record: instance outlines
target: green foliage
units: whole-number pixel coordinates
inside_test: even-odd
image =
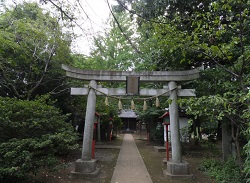
[[[180,138],[181,142],[187,143],[189,139],[188,126],[181,128],[180,131]]]
[[[16,179],[20,180],[24,179],[29,173],[35,174],[43,167],[53,168],[60,163],[56,156],[66,154],[78,147],[76,143],[77,135],[73,131],[72,126],[65,122],[68,116],[62,115],[59,110],[51,105],[52,104],[46,97],[38,99],[34,101],[26,101],[0,97],[0,150],[0,181],[5,182]]]
[[[139,120],[141,120],[145,122],[149,122],[154,119],[158,119],[162,114],[163,110],[161,108],[153,107],[147,107],[149,108],[145,111],[143,111],[139,112],[138,110],[139,118]]]
[[[61,85],[63,80],[62,74],[64,74],[61,68],[61,63],[67,63],[71,61],[70,52],[70,42],[69,35],[63,34],[57,18],[52,17],[49,13],[44,13],[44,10],[39,7],[37,3],[25,3],[21,4],[17,4],[14,9],[7,9],[4,13],[0,15],[0,62],[0,95],[3,96],[16,97],[22,99],[32,100],[37,95],[41,95],[50,92],[56,93],[64,89]]]
[[[244,146],[244,150],[246,155],[246,158],[244,164],[244,172],[246,175],[246,179],[248,183],[250,182],[250,140],[248,140],[248,143]],[[249,133],[250,135],[250,128],[248,128],[248,135]],[[248,136],[248,139],[250,139],[249,134]]]
[[[200,166],[199,169],[204,172],[211,177],[217,182],[222,182],[226,183],[228,182],[237,183],[244,182],[244,178],[242,176],[240,168],[232,157],[225,162],[221,162],[217,160],[213,159],[204,160]]]
[[[226,115],[236,114],[235,113],[235,109],[230,105],[230,101],[226,99],[226,98],[219,95],[211,95],[209,96],[205,96],[197,98],[190,98],[186,100],[184,100],[184,99],[180,101],[181,106],[187,106],[186,108],[186,112],[191,115],[195,116],[196,118],[200,116],[207,116],[212,120],[210,121],[218,120],[222,120],[222,118]]]
[[[111,120],[112,122],[113,127],[112,125],[114,131],[117,130],[119,130],[122,126],[122,122],[121,118],[118,117],[117,102],[119,102],[115,99],[109,98],[109,104],[107,107],[106,105],[104,101],[105,101],[105,97],[100,97],[97,101],[96,107],[96,111],[101,115],[101,130],[103,134],[111,132],[108,130],[112,130],[110,128],[110,124]]]
[[[143,59],[144,62],[136,65],[137,70],[164,70],[162,71],[171,70],[182,70],[190,68],[189,63],[193,61],[191,55],[188,56],[188,54],[185,48],[187,46],[184,44],[189,42],[186,38],[186,34],[182,32],[177,30],[175,27],[168,24],[161,24],[153,23],[149,25],[146,24],[141,26],[139,30],[141,36],[140,43],[140,49],[143,53],[143,55],[138,55],[139,58]]]
[[[152,128],[150,131],[150,136],[151,140],[158,142],[162,144],[164,143],[164,129],[162,124],[157,124],[156,128]]]
[[[122,29],[122,33],[114,19],[109,19],[112,21],[108,22],[112,28],[109,31],[105,36],[101,35],[94,37],[94,45],[92,49],[91,56],[87,61],[85,65],[91,65],[91,69],[102,70],[120,70],[124,71],[134,69],[136,61],[134,56],[135,52],[133,49],[131,44],[135,44],[136,40],[136,36],[134,35],[134,31],[132,27],[135,26],[134,24],[126,13],[116,12],[115,15],[119,23],[119,25]],[[130,42],[124,35],[125,33],[128,38],[129,36]]]
[[[248,125],[246,130],[245,133],[248,142],[245,144],[244,149],[245,154],[246,158],[244,164],[244,173],[246,174],[246,178],[247,182],[250,182],[250,125],[249,121],[250,117],[250,110],[248,109],[244,111],[243,118],[247,119],[248,121]],[[246,97],[246,100],[249,100],[250,95],[250,91]]]
[[[182,100],[186,109],[187,113],[196,117],[197,118],[202,118],[202,126],[204,130],[210,130],[205,133],[212,135],[215,131],[213,126],[218,124],[219,120],[223,125],[232,125],[233,123],[233,127],[242,133],[235,133],[236,130],[231,132],[232,137],[234,141],[238,141],[244,145],[247,139],[243,132],[244,132],[246,128],[246,124],[248,123],[248,119],[243,117],[248,104],[248,102],[244,99],[246,96],[244,91],[234,92],[229,91],[224,93],[223,95],[218,95],[220,94],[214,95],[204,96],[197,98],[191,98],[186,101]],[[243,161],[241,160],[242,156],[242,148],[240,145],[236,147],[238,149],[237,153],[237,157],[242,167]],[[226,141],[221,143],[227,143]],[[222,152],[225,154],[226,152]],[[217,128],[216,131],[217,134]]]
[[[214,141],[208,140],[202,140],[200,143],[200,145],[203,147],[201,148],[209,152],[210,153],[210,157],[219,157],[221,156],[221,152],[219,148],[218,148],[216,143]]]

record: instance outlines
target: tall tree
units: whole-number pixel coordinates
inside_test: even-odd
[[[155,11],[151,13],[150,9],[157,9],[157,3],[161,2],[160,0],[153,3],[147,3],[150,1],[124,1],[118,0],[120,6],[136,16],[140,28],[142,40],[139,45],[146,42],[145,47],[140,47],[140,51],[147,50],[143,53],[150,53],[147,57],[152,68],[165,70],[172,69],[185,68],[199,64],[203,64],[207,67],[202,77],[201,82],[197,82],[197,96],[204,96],[189,103],[194,109],[190,112],[197,116],[202,115],[207,115],[212,120],[216,119],[222,121],[223,131],[229,134],[223,143],[225,146],[229,145],[231,149],[235,143],[238,162],[242,165],[241,155],[242,147],[239,140],[241,132],[243,131],[248,121],[246,118],[241,118],[248,105],[248,101],[244,99],[248,92],[249,82],[249,60],[250,56],[249,47],[249,27],[250,23],[249,14],[249,0],[237,1],[230,0],[226,1],[188,1],[182,0],[170,1],[166,1],[165,11]],[[224,149],[225,160],[226,158],[228,149]],[[146,11],[148,15],[143,14]]]
[[[231,136],[229,140],[235,142],[238,160],[241,162],[241,148],[239,142],[240,134],[244,128],[247,122],[247,120],[242,117],[244,109],[248,107],[248,102],[242,99],[248,94],[249,68],[249,60],[250,56],[249,47],[250,42],[249,41],[250,35],[248,30],[250,21],[249,14],[249,1],[218,1],[210,4],[209,7],[210,11],[205,14],[197,14],[196,23],[196,28],[193,34],[194,42],[198,43],[195,52],[201,53],[205,59],[210,61],[209,64],[210,68],[219,69],[225,74],[215,82],[220,86],[221,90],[217,89],[218,85],[214,87],[223,98],[227,100],[227,103],[235,112],[224,116],[227,122],[223,126],[230,126]]]
[[[61,63],[71,62],[70,49],[70,45],[71,39],[66,35],[62,33],[62,29],[59,24],[56,18],[51,17],[50,13],[43,13],[43,10],[35,3],[25,3],[16,5],[16,7],[12,9],[8,9],[0,15],[0,38],[1,42],[0,49],[0,61],[1,59],[0,68],[0,92],[1,96],[7,96],[30,100],[37,95],[53,92],[55,93],[60,91],[63,79],[62,72],[60,68]]]
[[[126,13],[122,12],[113,12],[113,16],[109,22],[110,26],[110,30],[106,32],[106,35],[100,35],[96,36],[94,40],[94,45],[91,54],[92,58],[91,59],[97,67],[99,64],[99,68],[113,70],[129,70],[134,69],[136,60],[132,59],[134,58],[133,54],[137,51],[130,45],[132,44],[137,46],[136,41],[137,37],[136,32],[136,28],[130,18]],[[127,39],[129,36],[129,40]]]

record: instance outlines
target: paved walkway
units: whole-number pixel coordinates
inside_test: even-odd
[[[152,183],[151,177],[150,176],[144,163],[136,145],[133,136],[130,134],[125,134],[124,137],[122,145],[118,158],[114,172],[111,181],[111,183]]]

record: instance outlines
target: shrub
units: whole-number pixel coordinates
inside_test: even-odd
[[[217,182],[225,182],[223,183],[230,182],[237,183],[244,182],[242,176],[240,168],[233,158],[229,158],[226,162],[221,162],[214,159],[212,159],[204,160],[200,166],[199,169],[204,172],[209,176],[213,178]]]
[[[248,109],[246,110],[245,110],[242,116],[242,117],[247,120],[246,121],[247,127],[244,133],[245,136],[247,140],[247,142],[244,146],[244,155],[246,156],[244,164],[244,172],[246,176],[245,175],[246,181],[248,183],[250,183],[250,125],[249,121],[250,117],[250,110]],[[250,96],[250,91],[246,97],[246,100],[249,100]]]
[[[150,132],[151,140],[155,141],[161,144],[165,143],[164,142],[164,130],[163,126],[158,124],[156,128],[155,129],[151,129]]]
[[[247,155],[244,165],[244,171],[246,175],[246,179],[247,183],[250,183],[250,141],[248,141],[248,142],[245,146],[244,148]]]
[[[0,182],[18,182],[24,179],[28,175],[37,173],[42,168],[52,168],[59,164],[57,156],[68,153],[78,147],[76,143],[77,136],[73,131],[72,126],[65,122],[68,116],[61,114],[59,110],[51,105],[46,104],[45,99],[40,99],[33,101],[26,101],[0,97],[0,176]]]

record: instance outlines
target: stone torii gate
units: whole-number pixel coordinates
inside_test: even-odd
[[[88,95],[86,112],[84,133],[82,151],[81,159],[78,159],[75,163],[75,169],[71,175],[76,177],[96,175],[99,170],[96,166],[96,160],[92,158],[92,147],[93,129],[95,112],[96,102],[96,95],[101,95],[105,94],[108,96],[124,96],[129,94],[125,88],[102,88],[97,85],[97,82],[127,82],[130,77],[137,77],[140,82],[168,82],[168,87],[163,89],[138,89],[138,95],[143,96],[169,96],[171,102],[169,105],[170,121],[172,157],[171,161],[167,161],[167,170],[163,173],[168,176],[183,176],[188,175],[188,164],[182,161],[179,128],[177,96],[195,96],[195,89],[181,89],[177,86],[177,82],[188,81],[199,78],[199,72],[204,69],[202,67],[190,70],[180,71],[151,71],[145,72],[123,71],[107,71],[83,70],[62,65],[62,69],[66,70],[66,75],[69,77],[82,80],[90,81],[89,86],[85,88],[71,88],[71,95]]]

